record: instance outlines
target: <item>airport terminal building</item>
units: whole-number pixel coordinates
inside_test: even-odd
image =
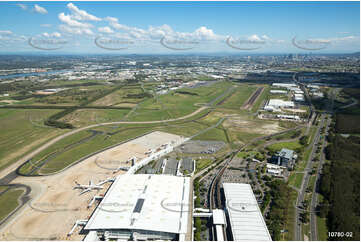
[[[226,200],[226,213],[228,216],[229,221],[228,222],[230,226],[232,235],[234,241],[271,241],[272,239],[270,235],[262,214],[260,210],[256,199],[253,192],[250,184],[238,183],[223,183],[224,192]]]
[[[190,201],[190,178],[165,175],[159,175],[137,174],[136,175],[126,174],[117,177],[94,212],[91,216],[84,229],[88,234],[85,239],[86,241],[105,240],[185,240],[186,236],[192,233],[190,223],[190,211],[189,207]]]

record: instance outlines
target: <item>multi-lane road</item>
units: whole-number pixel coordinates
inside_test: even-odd
[[[300,241],[300,240],[304,240],[302,230],[302,224],[300,221],[300,214],[305,211],[303,209],[299,209],[302,205],[302,203],[304,200],[305,195],[308,184],[311,176],[309,171],[311,171],[312,167],[312,161],[316,155],[315,156],[316,152],[317,146],[320,140],[320,135],[321,127],[323,127],[325,123],[325,114],[321,114],[319,126],[318,124],[316,132],[314,139],[311,142],[311,153],[307,161],[307,163],[301,186],[299,190],[298,195],[296,202],[296,206],[295,227],[295,240]]]
[[[310,209],[311,214],[310,215],[310,220],[311,236],[311,240],[315,241],[318,240],[317,219],[317,213],[316,215],[318,204],[318,196],[317,192],[319,189],[318,190],[320,179],[320,178],[322,171],[323,164],[325,160],[325,156],[324,153],[321,153],[319,164],[316,175],[316,181],[313,188],[311,204]],[[328,118],[325,125],[325,130],[327,134],[331,121],[331,118]],[[323,140],[321,140],[322,144],[321,146],[321,150],[323,150],[326,145],[326,141],[324,138]]]

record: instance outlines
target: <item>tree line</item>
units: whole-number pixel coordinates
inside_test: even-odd
[[[325,150],[326,159],[332,161],[324,165],[320,182],[319,191],[324,197],[323,201],[319,206],[319,216],[327,219],[327,223],[328,231],[339,232],[352,232],[353,237],[330,237],[329,240],[360,240],[360,190],[360,141],[359,137],[355,136],[344,137],[337,133],[337,128],[333,127],[327,138],[329,143]],[[335,127],[340,119],[336,119]]]

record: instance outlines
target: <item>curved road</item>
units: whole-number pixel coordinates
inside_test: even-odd
[[[108,125],[127,124],[151,124],[164,123],[182,120],[189,118],[209,108],[212,108],[217,101],[225,96],[229,94],[232,88],[230,88],[210,102],[199,108],[193,112],[182,117],[164,120],[148,121],[119,121],[113,122],[99,123],[75,129],[54,138],[23,157],[11,165],[4,169],[0,173],[0,184],[8,184],[12,181],[17,177],[16,169],[22,164],[34,156],[42,151],[60,140],[69,136],[87,129]],[[27,202],[28,196],[22,196],[22,200],[24,197],[23,203],[4,220],[1,222],[6,222],[13,214],[23,207],[23,205]],[[22,185],[21,183],[16,185]]]
[[[87,129],[102,126],[108,125],[125,124],[148,124],[165,123],[175,121],[183,120],[193,116],[211,107],[215,104],[217,104],[217,101],[227,95],[229,95],[233,88],[231,87],[227,89],[227,90],[211,101],[193,112],[182,117],[164,120],[148,121],[121,121],[101,123],[91,125],[75,129],[54,138],[23,157],[16,162],[4,169],[0,173],[0,180],[6,181],[7,180],[11,181],[11,179],[2,179],[9,176],[9,178],[13,177],[16,170],[19,166],[34,156],[50,146],[60,140],[71,135]]]
[[[23,157],[16,162],[11,165],[0,172],[0,177],[2,178],[14,171],[22,164],[34,156],[55,143],[64,138],[84,130],[91,128],[108,125],[125,124],[149,124],[162,123],[182,120],[193,116],[210,107],[203,106],[196,110],[194,112],[178,118],[164,120],[150,121],[121,121],[101,123],[91,125],[75,129],[70,131],[55,138],[44,144],[28,154]]]

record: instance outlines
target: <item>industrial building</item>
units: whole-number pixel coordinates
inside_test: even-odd
[[[283,172],[283,169],[281,168],[277,165],[272,164],[268,163],[267,164],[267,173],[268,173],[275,176],[281,176]]]
[[[270,90],[270,93],[273,94],[286,94],[289,93],[285,90]]]
[[[275,116],[279,119],[292,120],[299,121],[300,119],[301,118],[297,115],[285,115],[279,114],[281,115],[277,115]]]
[[[304,95],[302,94],[295,93],[294,96],[294,101],[298,102],[302,102],[306,99],[304,99]]]
[[[118,176],[107,192],[102,200],[88,221],[83,230],[89,233],[84,240],[172,240],[185,240],[187,233],[189,236],[192,232],[189,225],[190,221],[189,209],[190,193],[190,178],[165,175],[131,174],[127,174]]]
[[[272,240],[268,230],[262,214],[260,210],[256,199],[254,195],[250,184],[236,183],[223,183],[223,187],[226,201],[226,212],[228,216],[231,229],[232,236],[234,241],[270,241]]]
[[[286,101],[279,99],[270,99],[267,104],[266,106],[265,104],[264,110],[271,111],[280,111],[280,108],[293,108],[295,105],[294,106],[294,102],[290,101]]]
[[[293,169],[294,164],[296,159],[297,159],[297,154],[292,150],[284,148],[282,148],[277,154],[272,156],[269,162],[270,163],[276,165],[280,168],[289,169],[289,170]]]
[[[272,86],[285,88],[289,89],[290,88],[297,87],[297,85],[293,83],[273,83]]]

